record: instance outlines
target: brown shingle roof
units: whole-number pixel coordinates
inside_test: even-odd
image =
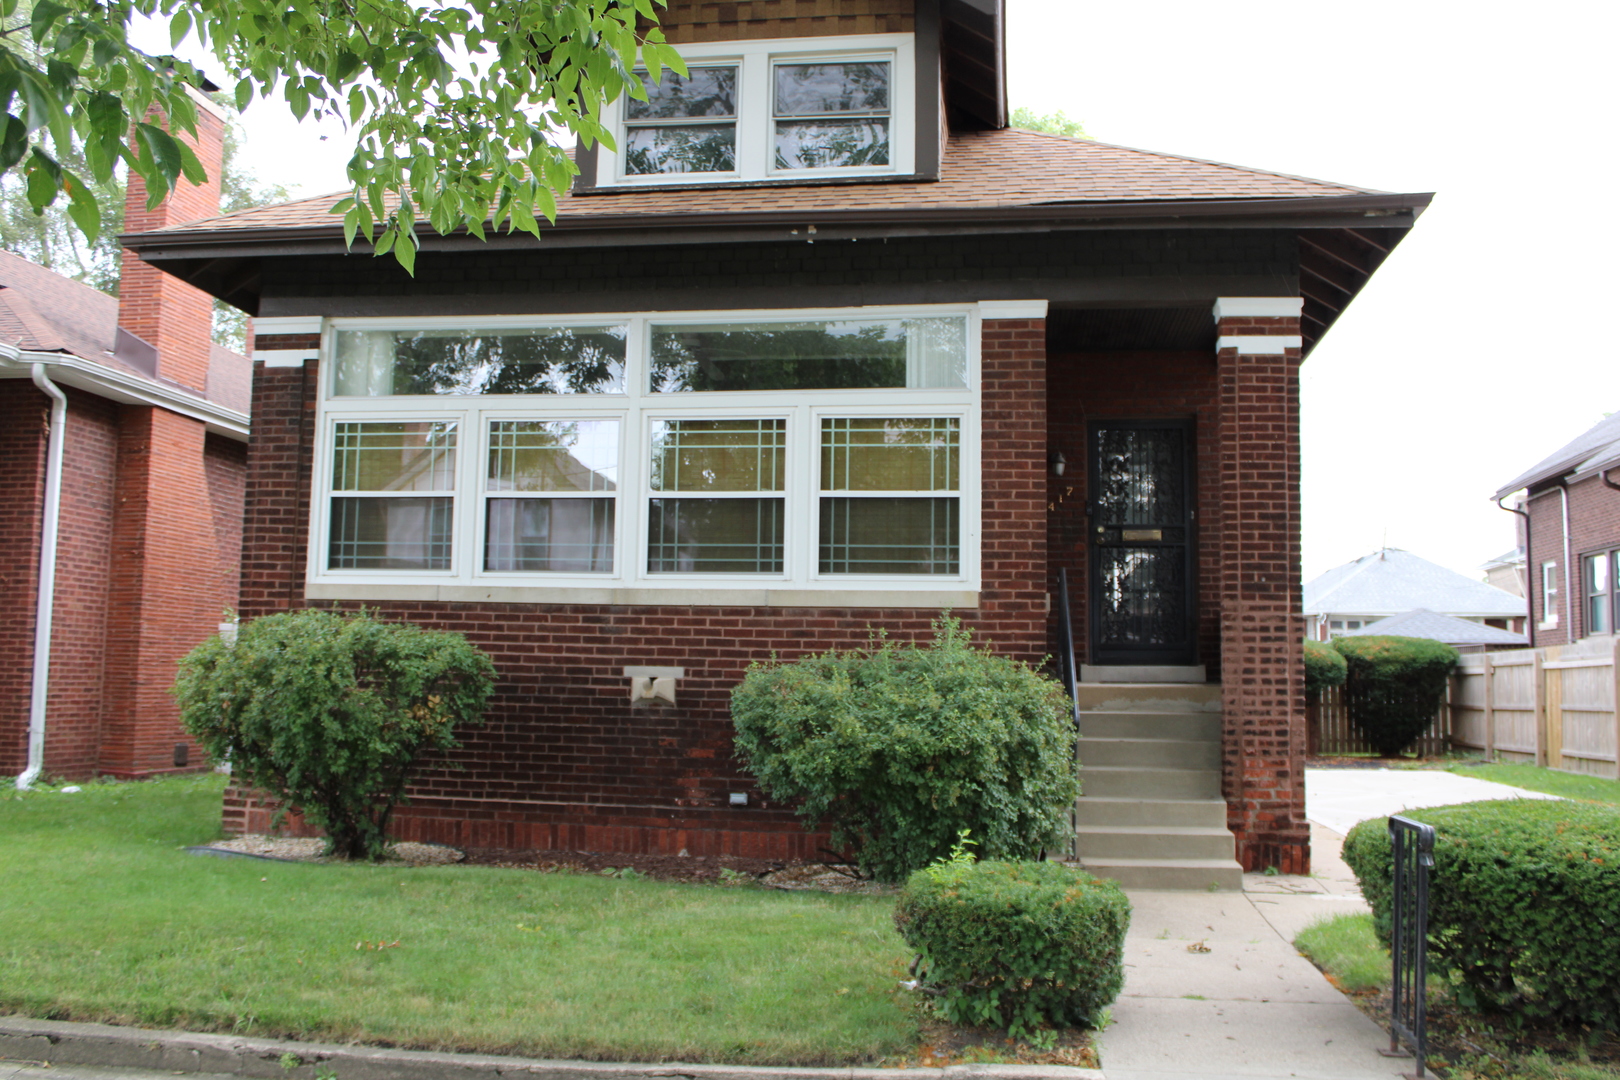
[[[168,380],[157,378],[113,356],[118,323],[118,299],[99,290],[68,278],[8,251],[0,251],[0,340],[26,351],[72,354],[101,367],[156,384],[167,384]],[[251,396],[251,363],[244,357],[220,346],[212,346],[205,398],[215,404],[246,414]]]
[[[952,134],[944,153],[940,181],[827,184],[618,189],[568,195],[559,200],[559,220],[581,222],[627,216],[691,214],[712,220],[732,214],[1034,207],[1078,203],[1144,203],[1162,201],[1310,198],[1381,194],[1367,189],[1204,160],[1012,129]],[[147,236],[165,236],[267,229],[338,228],[339,220],[328,212],[340,195],[325,195],[193,222]]]

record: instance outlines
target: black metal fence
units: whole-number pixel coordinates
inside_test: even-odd
[[[1077,687],[1079,677],[1074,652],[1074,637],[1072,628],[1070,600],[1066,568],[1058,568],[1058,660],[1060,677],[1071,701],[1072,717],[1077,731],[1080,723]]]
[[[1416,1060],[1415,1077],[1425,1076],[1426,1048],[1426,957],[1429,875],[1434,865],[1433,854],[1435,834],[1434,827],[1397,815],[1387,819],[1394,861],[1393,895],[1391,1041],[1385,1056],[1405,1056],[1400,1046],[1402,1039],[1408,1041]]]

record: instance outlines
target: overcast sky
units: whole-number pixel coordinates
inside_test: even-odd
[[[1620,360],[1607,325],[1617,292],[1614,143],[1616,4],[1549,2],[1510,10],[1457,2],[1233,2],[1081,3],[1074,0],[1008,0],[1010,100],[1042,113],[1063,110],[1100,140],[1393,191],[1437,193],[1434,204],[1306,362],[1302,378],[1304,579],[1388,544],[1478,578],[1478,565],[1514,546],[1513,518],[1488,501],[1493,491],[1620,406]],[[248,163],[260,176],[308,195],[340,188],[348,152],[339,129],[296,128],[277,103],[259,103],[247,111]]]

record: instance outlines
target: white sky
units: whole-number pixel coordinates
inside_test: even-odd
[[[1307,361],[1302,378],[1304,579],[1388,544],[1478,578],[1478,565],[1514,545],[1513,518],[1488,501],[1497,488],[1620,406],[1620,362],[1607,321],[1620,285],[1613,252],[1620,236],[1613,207],[1615,78],[1620,6],[1559,0],[1513,9],[1452,0],[1226,2],[1080,3],[1075,0],[1008,0],[1010,102],[1081,119],[1097,139],[1393,191],[1437,193],[1435,203]],[[280,103],[255,103],[246,114],[248,167],[302,195],[339,189],[348,152],[340,129],[298,128]]]

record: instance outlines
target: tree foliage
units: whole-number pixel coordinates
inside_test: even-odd
[[[1083,122],[1070,118],[1061,110],[1048,114],[1039,114],[1025,105],[1013,109],[1010,120],[1011,127],[1072,138],[1090,140],[1091,136],[1085,132]]]
[[[762,787],[775,798],[800,800],[800,813],[810,828],[829,822],[834,843],[852,852],[861,867],[882,881],[895,881],[947,854],[965,827],[988,858],[1032,859],[1063,834],[1078,789],[1070,708],[1059,685],[1017,662],[971,646],[967,631],[952,619],[943,619],[930,646],[883,644],[869,652],[830,652],[789,663],[752,666],[731,697],[737,750]]]
[[[279,814],[294,806],[328,836],[328,852],[347,858],[380,858],[385,851],[387,823],[423,752],[455,748],[454,727],[479,720],[493,687],[494,669],[488,658],[459,635],[313,609],[262,617],[241,626],[234,642],[212,637],[183,658],[174,689],[185,725],[215,761],[229,762],[236,778],[271,793],[283,802]]]
[[[1303,654],[1305,678],[1305,690],[1308,698],[1315,700],[1324,690],[1344,685],[1347,675],[1347,664],[1344,656],[1326,642],[1305,640]]]
[[[487,226],[539,233],[538,218],[554,219],[557,197],[578,171],[552,134],[565,129],[585,144],[613,141],[599,119],[601,106],[623,94],[645,99],[646,89],[634,72],[639,57],[649,71],[686,69],[653,23],[664,0],[459,0],[455,4],[426,5],[400,0],[142,0],[106,4],[96,0],[0,0],[0,40],[26,35],[34,49],[0,48],[0,172],[20,171],[29,203],[40,209],[65,196],[70,220],[92,242],[102,230],[102,200],[96,187],[109,181],[120,161],[145,179],[154,207],[182,177],[196,184],[205,176],[196,156],[171,130],[195,132],[197,106],[186,89],[205,86],[203,72],[173,55],[150,55],[129,43],[130,26],[138,15],[168,23],[173,48],[190,37],[208,49],[238,109],[259,98],[280,97],[297,118],[327,115],[353,127],[359,141],[347,169],[353,190],[338,206],[349,243],[363,234],[378,255],[392,251],[407,271],[413,269],[419,225],[447,234],[462,227],[482,239]]]

